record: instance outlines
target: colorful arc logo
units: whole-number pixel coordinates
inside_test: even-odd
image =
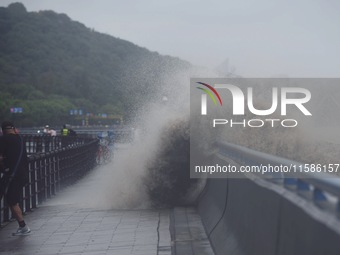
[[[207,113],[207,96],[208,94],[216,106],[217,104],[217,102],[215,97],[216,96],[219,101],[219,102],[222,107],[222,101],[220,96],[216,90],[210,85],[202,82],[197,82],[197,83],[202,85],[208,88],[209,89],[198,87],[196,88],[199,89],[205,92],[207,94],[202,94],[201,99],[201,113],[202,115],[206,115]],[[214,92],[215,96],[213,95]]]
[[[221,106],[222,106],[222,101],[220,96],[216,90],[210,85],[202,82],[197,82],[197,83],[202,85],[208,88],[208,89],[203,88],[199,87],[196,87],[199,89],[203,91],[210,96],[210,97],[213,101],[216,106],[217,104],[217,102],[213,94],[212,95],[212,91],[216,96],[218,99]],[[209,89],[211,90],[208,90]]]

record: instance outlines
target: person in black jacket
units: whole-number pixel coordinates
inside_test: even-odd
[[[4,166],[10,170],[4,173],[10,175],[9,182],[7,192],[5,196],[12,213],[18,222],[19,226],[18,230],[12,235],[25,235],[30,233],[30,229],[26,224],[24,220],[22,211],[19,205],[20,199],[23,189],[24,185],[28,182],[28,162],[25,143],[21,137],[17,133],[13,123],[12,122],[4,121],[1,126],[3,134],[0,138],[0,154],[2,155]]]

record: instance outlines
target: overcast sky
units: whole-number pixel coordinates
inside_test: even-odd
[[[247,77],[266,77],[287,75],[291,77],[340,77],[340,1],[332,0],[210,0],[95,0],[21,0],[29,11],[50,10],[60,13],[66,13],[71,19],[76,20],[97,31],[106,33],[127,40],[161,54],[176,56],[189,61],[194,64],[214,68],[229,58],[229,66],[234,66],[237,74]],[[7,6],[13,0],[0,0],[0,6]]]

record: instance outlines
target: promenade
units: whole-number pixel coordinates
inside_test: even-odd
[[[121,190],[103,195],[103,180],[112,178],[112,169],[108,167],[103,167],[94,170],[87,176],[75,184],[64,189],[56,195],[25,215],[25,219],[32,232],[26,236],[11,236],[17,228],[17,222],[10,222],[0,229],[0,255],[34,255],[70,254],[77,255],[102,255],[106,254],[123,255],[127,254],[146,255],[189,255],[193,254],[204,255],[213,253],[203,227],[200,217],[194,207],[186,207],[163,209],[149,209],[145,206],[129,209],[111,209],[115,206],[98,206],[97,200],[102,199],[106,205],[105,199],[114,200],[124,200],[126,195],[118,195]],[[124,192],[132,188],[127,187]]]
[[[25,218],[32,231],[30,235],[17,237],[11,236],[11,234],[17,227],[15,222],[12,222],[4,228],[0,230],[0,254],[20,254],[24,255],[35,254],[47,255],[52,254],[84,254],[88,255],[113,254],[133,254],[148,255],[157,254],[164,255],[171,254],[171,241],[169,229],[169,210],[106,210],[80,209],[70,206],[43,206],[31,213],[27,214]]]

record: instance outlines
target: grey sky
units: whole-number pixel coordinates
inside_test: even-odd
[[[293,77],[339,77],[340,67],[340,1],[333,0],[232,0],[133,0],[21,0],[29,11],[33,11],[50,9],[60,13],[66,13],[69,17],[82,23],[91,28],[127,40],[161,54],[176,56],[195,64],[214,68],[228,58],[231,66],[235,66],[237,74],[247,77],[262,77],[286,75]],[[12,2],[18,2],[11,0],[0,0],[0,6],[6,6]]]

